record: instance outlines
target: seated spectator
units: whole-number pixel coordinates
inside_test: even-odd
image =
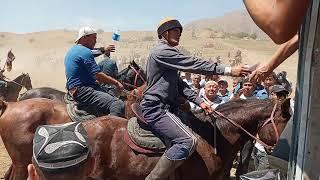
[[[224,102],[228,102],[229,101],[232,94],[227,88],[228,88],[228,82],[226,80],[222,79],[221,78],[218,82],[219,90],[217,94]]]
[[[200,82],[200,86],[203,87],[204,87],[206,82],[211,81],[219,82],[217,81],[220,79],[219,75],[205,75],[204,80],[203,78]]]
[[[268,93],[269,96],[270,94],[269,92],[270,88],[271,87],[276,84],[277,84],[277,77],[275,72],[273,72],[263,81],[263,85],[265,89]]]
[[[183,81],[187,83],[191,88],[193,83],[192,82],[191,73],[190,72],[181,72],[184,73],[184,78],[182,78]]]
[[[87,133],[86,132],[81,123],[72,122],[67,124],[55,125],[47,125],[39,126],[36,130],[33,141],[33,151],[32,164],[28,164],[28,180],[65,180],[76,179],[83,180],[87,178],[93,169],[94,161],[90,153]]]
[[[214,109],[219,105],[225,102],[218,96],[217,97],[218,89],[218,83],[214,81],[208,81],[205,86],[204,91],[205,91],[204,95],[200,95],[201,98],[206,102]],[[200,107],[195,105],[196,104],[190,103],[191,109],[192,111],[196,112],[200,112],[203,110]]]
[[[255,93],[256,88],[257,84],[252,82],[251,83],[247,77],[246,79],[244,79],[242,83],[242,87],[238,91],[231,95],[230,100],[235,99],[239,99],[237,98],[244,99],[257,99],[257,98],[254,93]]]
[[[289,91],[284,87],[281,85],[273,85],[275,86],[271,86],[270,89],[270,93],[269,98],[272,99],[283,100],[287,98],[289,94]]]
[[[281,84],[287,91],[288,89],[289,94],[288,97],[291,94],[292,90],[292,83],[288,80],[286,71],[283,71],[279,72],[276,76],[279,84]]]
[[[255,89],[254,94],[257,98],[258,99],[268,99],[268,93],[266,89],[261,85],[259,84],[260,85],[256,85],[256,91]]]
[[[201,79],[201,75],[197,74],[192,74],[192,87],[191,87],[198,95],[199,93],[201,88],[200,83]]]

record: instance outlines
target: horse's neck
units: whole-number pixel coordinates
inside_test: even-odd
[[[21,75],[19,76],[13,80],[15,82],[21,84],[23,80],[25,77],[25,75]]]
[[[241,110],[240,109],[235,112],[220,112],[230,119],[238,124],[254,136],[257,133],[261,119],[257,118],[256,119],[257,110],[253,110],[253,109],[249,110],[248,108],[243,108],[245,109]],[[229,122],[226,119],[219,117],[216,122],[216,124],[221,133],[221,135],[225,137],[231,144],[233,144],[237,142],[241,136],[245,135],[246,136],[245,132]]]
[[[22,86],[20,85],[23,78],[23,76],[20,76],[18,77],[12,81],[9,81],[7,85],[7,91],[6,100],[9,101],[16,101],[22,88]]]

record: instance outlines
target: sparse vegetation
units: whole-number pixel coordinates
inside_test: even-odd
[[[196,31],[195,29],[192,29],[191,37],[195,39],[197,38]]]
[[[98,33],[100,34],[104,32],[104,30],[102,29],[98,29],[97,32]]]
[[[215,48],[215,45],[212,43],[205,43],[207,44],[203,45],[203,48]]]
[[[215,39],[216,37],[216,35],[215,34],[211,32],[209,36],[210,39]]]
[[[155,41],[155,38],[152,36],[145,36],[147,37],[143,37],[142,40],[143,41]]]
[[[28,41],[30,42],[28,43],[32,43],[36,41],[35,40],[34,38],[30,38]]]

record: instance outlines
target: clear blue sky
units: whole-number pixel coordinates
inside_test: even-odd
[[[23,0],[0,0],[1,7],[0,14],[0,32],[8,32],[23,33],[41,31],[52,29],[76,29],[83,25],[91,25],[97,28],[101,28],[107,31],[117,28],[123,31],[130,30],[154,30],[160,20],[164,17],[168,16],[177,18],[184,24],[200,18],[210,18],[220,16],[227,12],[235,10],[244,9],[242,0],[112,0]]]

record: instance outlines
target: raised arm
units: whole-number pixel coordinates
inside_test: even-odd
[[[255,71],[253,73],[251,77],[251,81],[262,81],[272,73],[275,68],[276,68],[289,57],[298,49],[299,43],[299,37],[297,33],[294,37],[287,42],[281,45],[277,50],[268,63],[260,67]]]
[[[246,7],[250,15],[256,24],[267,34],[268,34],[273,41],[278,44],[281,44],[289,40],[296,34],[300,27],[304,19],[305,15],[310,3],[310,0],[243,0]]]
[[[167,49],[163,49],[160,54],[156,54],[154,55],[154,59],[160,64],[170,69],[172,69],[189,72],[199,74],[217,74],[221,75],[238,76],[246,75],[252,72],[247,68],[240,66],[232,67],[226,66],[216,63],[211,62],[208,60],[201,59],[196,57],[186,56],[179,52],[180,51],[176,48],[172,48],[168,47]]]

